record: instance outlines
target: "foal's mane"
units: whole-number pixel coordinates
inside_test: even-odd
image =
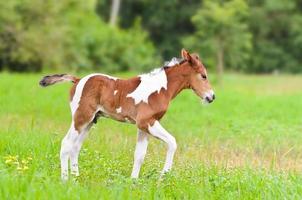
[[[165,61],[163,66],[162,67],[153,69],[153,70],[146,74],[142,74],[145,75],[155,75],[159,73],[163,70],[169,68],[175,67],[176,65],[180,65],[184,63],[186,60],[182,58],[178,58],[174,57],[169,61]]]
[[[179,65],[183,64],[186,60],[182,58],[178,58],[174,57],[169,61],[165,61],[163,67],[173,67],[178,64]]]

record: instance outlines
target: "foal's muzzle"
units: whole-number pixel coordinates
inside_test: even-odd
[[[208,103],[210,103],[214,101],[215,99],[215,95],[213,90],[209,90],[211,91],[206,92],[203,96],[204,101]]]

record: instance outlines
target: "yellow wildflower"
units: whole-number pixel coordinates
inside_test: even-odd
[[[11,159],[7,159],[5,162],[7,164],[9,164],[13,161]]]
[[[22,160],[22,164],[27,164],[29,162],[27,160],[23,159]]]

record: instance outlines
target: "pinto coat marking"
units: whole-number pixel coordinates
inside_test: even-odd
[[[163,67],[152,72],[128,79],[121,79],[102,74],[90,74],[81,79],[75,77],[70,75],[61,74],[61,75],[46,76],[40,81],[40,85],[44,87],[54,84],[58,82],[70,81],[74,83],[70,91],[70,104],[72,116],[72,122],[69,130],[62,142],[60,155],[61,163],[61,178],[64,180],[68,179],[68,160],[70,160],[72,174],[79,175],[78,162],[78,156],[83,142],[86,137],[91,126],[96,122],[98,117],[107,117],[118,121],[136,124],[138,131],[137,143],[134,155],[134,163],[131,177],[137,178],[147,150],[149,134],[165,142],[168,148],[164,167],[162,173],[168,172],[171,169],[174,155],[177,147],[175,138],[167,131],[163,128],[159,122],[167,110],[170,101],[180,92],[184,89],[190,88],[202,99],[208,102],[212,102],[215,97],[208,80],[206,70],[198,56],[194,54],[190,55],[187,51],[182,50],[182,60],[174,58]]]
[[[140,83],[138,87],[131,93],[126,96],[134,98],[135,104],[140,104],[138,103],[143,102],[148,103],[148,100],[149,96],[155,92],[159,93],[162,88],[167,89],[167,78],[164,68],[159,68],[161,69],[156,69],[152,72],[148,74],[144,74],[139,76],[140,78]]]

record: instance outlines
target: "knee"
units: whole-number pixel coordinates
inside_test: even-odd
[[[175,138],[173,137],[171,137],[169,141],[169,150],[170,150],[174,152],[175,152],[177,148],[177,144]]]

